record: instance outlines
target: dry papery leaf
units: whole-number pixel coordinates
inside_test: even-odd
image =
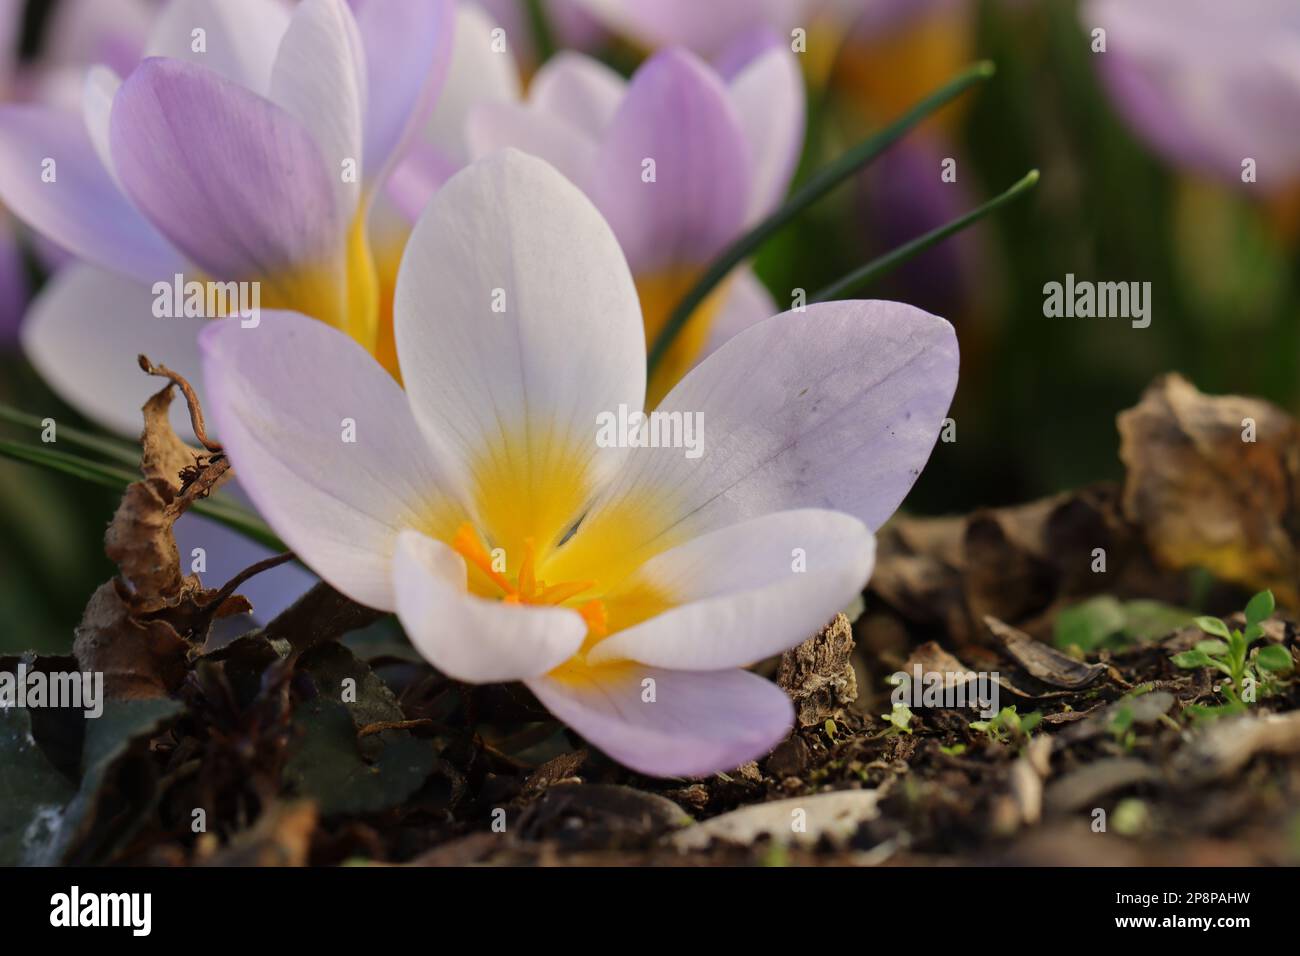
[[[105,535],[105,551],[121,573],[95,591],[76,630],[74,653],[83,669],[104,672],[106,695],[111,699],[133,699],[166,696],[184,679],[189,651],[202,645],[212,620],[250,610],[244,598],[203,586],[197,575],[183,575],[173,530],[174,523],[195,502],[215,490],[229,475],[229,463],[219,446],[207,440],[193,392],[181,378],[140,358],[146,372],[167,376],[173,381],[145,402],[140,479],[127,488]],[[177,386],[191,399],[191,415],[205,451],[192,449],[177,437],[169,422],[169,409]]]
[[[1293,418],[1264,400],[1240,396],[1208,396],[1178,375],[1166,375],[1149,386],[1138,405],[1117,417],[1121,440],[1120,455],[1128,470],[1123,492],[1123,513],[1140,528],[1155,558],[1168,568],[1206,567],[1219,578],[1253,590],[1272,589],[1280,602],[1294,606],[1300,595],[1300,427]]]

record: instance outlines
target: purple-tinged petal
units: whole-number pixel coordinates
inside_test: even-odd
[[[739,334],[690,371],[655,410],[699,423],[697,453],[689,458],[680,447],[634,447],[623,468],[546,571],[560,581],[600,561],[590,545],[617,535],[624,560],[637,563],[695,536],[768,513],[812,507],[845,512],[878,529],[905,497],[930,455],[956,387],[958,354],[955,332],[946,321],[903,304],[874,301],[821,303],[772,317]]]
[[[871,532],[857,519],[839,512],[807,509],[763,515],[705,534],[651,558],[627,580],[603,596],[612,613],[622,595],[657,594],[674,605],[670,609],[603,639],[588,653],[587,662],[594,665],[627,659],[670,669],[713,670],[745,666],[782,652],[806,639],[860,594],[872,570],[875,546]]]
[[[201,319],[181,317],[158,318],[154,314],[154,296],[149,285],[80,263],[72,263],[51,278],[33,302],[21,329],[23,350],[34,367],[58,395],[86,417],[123,436],[137,437],[142,429],[141,406],[158,388],[157,381],[141,373],[136,358],[142,352],[197,383],[200,372],[197,337],[204,323]],[[187,439],[192,434],[183,402],[172,403],[171,421],[178,434]]]
[[[561,117],[595,139],[602,137],[612,121],[627,90],[627,82],[614,70],[594,58],[569,51],[561,51],[543,65],[530,85],[529,102],[532,107],[543,112]]]
[[[365,170],[369,182],[382,183],[430,112],[446,81],[452,56],[456,12],[452,0],[355,0],[354,6],[365,52],[368,95],[365,114]]]
[[[614,230],[635,273],[639,274],[705,263],[741,230],[747,213],[753,180],[748,146],[737,116],[717,75],[691,53],[676,48],[656,55],[637,71],[600,147],[588,191]]]
[[[468,593],[466,561],[447,545],[412,530],[399,534],[393,565],[393,589],[398,617],[416,649],[442,672],[455,679],[475,683],[499,682],[539,677],[565,661],[581,648],[588,627],[581,616],[569,608],[513,604]]]
[[[793,706],[784,692],[769,681],[741,669],[706,672],[672,671],[635,664],[623,664],[585,670],[568,680],[559,673],[525,682],[546,708],[597,747],[626,766],[648,775],[692,777],[731,769],[766,754],[787,735],[793,723]]]
[[[471,156],[478,158],[511,147],[545,160],[572,182],[579,185],[589,180],[596,151],[596,143],[580,129],[562,118],[518,103],[486,103],[471,109],[466,122],[466,139]]]
[[[770,38],[764,50],[738,70],[729,81],[730,98],[749,146],[753,175],[753,182],[748,211],[749,222],[756,221],[777,206],[787,190],[802,149],[805,123],[805,96],[801,69],[787,44],[771,43]]]
[[[79,257],[116,272],[148,281],[183,269],[183,261],[165,238],[132,206],[98,158],[81,117],[38,106],[11,106],[0,108],[0,200],[22,220]]]
[[[463,512],[450,496],[450,485],[430,448],[423,442],[406,398],[397,382],[355,341],[323,323],[295,313],[264,311],[257,327],[245,328],[236,320],[212,322],[200,337],[206,395],[205,409],[216,428],[243,487],[261,515],[310,568],[343,593],[370,607],[393,610],[391,560],[399,531],[410,528],[448,537],[463,519]]]
[[[384,187],[387,197],[406,219],[412,222],[417,220],[434,194],[464,165],[433,145],[417,140],[411,144],[402,160],[396,165]]]
[[[291,20],[291,7],[280,0],[169,0],[155,21],[145,49],[145,56],[183,60],[209,68],[227,79],[260,95],[265,95],[270,91],[272,68],[279,46]]]
[[[88,64],[103,64],[116,73],[125,74],[135,66],[143,53],[157,10],[153,0],[59,0],[45,29],[41,61],[56,68],[73,68],[83,71]]]
[[[147,59],[124,81],[116,97],[111,118],[111,145],[117,175],[134,202],[166,236],[207,274],[220,279],[257,279],[270,286],[277,302],[295,302],[300,285],[325,281],[322,271],[337,268],[346,228],[333,199],[334,173],[325,166],[320,150],[306,129],[283,109],[204,68],[175,60]],[[342,284],[344,277],[339,270],[327,279]]]
[[[736,35],[758,23],[767,25],[777,32],[787,35],[792,27],[806,23],[806,17],[817,0],[652,0],[576,0],[579,4],[610,29],[628,36],[650,50],[675,45],[685,46],[702,55],[711,56],[720,52]]]

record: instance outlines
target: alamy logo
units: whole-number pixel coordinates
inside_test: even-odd
[[[1108,282],[1076,281],[1073,273],[1067,273],[1064,284],[1057,282],[1046,283],[1043,288],[1044,300],[1043,313],[1045,317],[1129,318],[1133,328],[1147,328],[1151,322],[1151,282]]]
[[[597,446],[603,448],[617,447],[622,448],[683,448],[687,459],[697,459],[702,455],[703,433],[702,412],[652,412],[630,411],[626,404],[620,404],[616,412],[600,412],[596,417],[597,432],[596,439]]]
[[[152,311],[156,318],[208,318],[239,317],[243,328],[256,328],[260,323],[260,283],[255,281],[202,282],[195,280],[186,281],[181,273],[176,273],[171,281],[156,281],[152,288],[154,299]]]
[[[81,893],[78,886],[73,885],[68,893],[58,893],[51,897],[50,925],[56,927],[131,927],[134,936],[148,936],[151,931],[151,893]]]
[[[59,708],[82,709],[84,717],[91,719],[100,717],[103,712],[103,672],[48,672],[29,669],[26,662],[19,662],[15,672],[0,671],[0,708]]]

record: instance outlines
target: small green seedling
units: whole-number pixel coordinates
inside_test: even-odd
[[[1018,715],[1015,704],[1004,708],[994,717],[988,720],[971,722],[969,725],[971,729],[984,733],[992,740],[1005,743],[1020,740],[1027,740],[1034,728],[1040,723],[1042,716],[1040,712],[1034,712],[1024,715]]]
[[[1290,671],[1293,667],[1290,653],[1283,647],[1272,643],[1250,654],[1250,646],[1263,636],[1262,622],[1272,615],[1275,605],[1273,594],[1267,590],[1252,596],[1245,609],[1246,625],[1245,630],[1229,629],[1221,619],[1211,617],[1198,617],[1194,623],[1211,638],[1197,643],[1193,649],[1174,655],[1171,661],[1180,668],[1189,669],[1212,668],[1222,673],[1228,679],[1219,688],[1227,703],[1214,706],[1193,705],[1187,709],[1197,718],[1212,718],[1242,712],[1256,700],[1256,687],[1262,687],[1267,693],[1273,689],[1273,676]]]
[[[833,718],[827,718],[824,723],[824,731],[829,740],[834,741],[839,728]]]
[[[881,718],[889,725],[884,735],[892,735],[900,733],[906,733],[911,734],[910,723],[913,717],[912,711],[905,704],[895,703],[890,713],[882,714]]]
[[[966,752],[967,748],[966,744],[962,743],[958,743],[950,746],[940,745],[939,749],[942,754],[953,757],[961,756]]]

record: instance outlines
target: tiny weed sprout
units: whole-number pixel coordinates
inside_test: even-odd
[[[912,734],[910,723],[913,717],[911,709],[905,704],[895,703],[890,713],[882,714],[881,718],[889,725],[885,732],[885,736],[890,736],[902,733]]]
[[[1212,718],[1242,712],[1256,700],[1258,690],[1271,695],[1277,688],[1276,675],[1291,672],[1293,665],[1289,651],[1280,645],[1272,644],[1250,653],[1250,646],[1263,636],[1262,623],[1272,615],[1275,605],[1272,591],[1265,590],[1252,596],[1245,609],[1246,626],[1244,630],[1230,629],[1220,618],[1199,616],[1194,623],[1212,638],[1198,642],[1193,649],[1174,655],[1171,660],[1179,667],[1190,670],[1212,668],[1222,673],[1228,680],[1217,688],[1226,700],[1222,705],[1193,705],[1186,708],[1195,718]]]
[[[1036,726],[1041,722],[1042,716],[1040,712],[1034,712],[1024,715],[1018,715],[1015,704],[1004,708],[992,719],[970,722],[971,729],[984,733],[992,740],[1005,743],[1026,741]]]

